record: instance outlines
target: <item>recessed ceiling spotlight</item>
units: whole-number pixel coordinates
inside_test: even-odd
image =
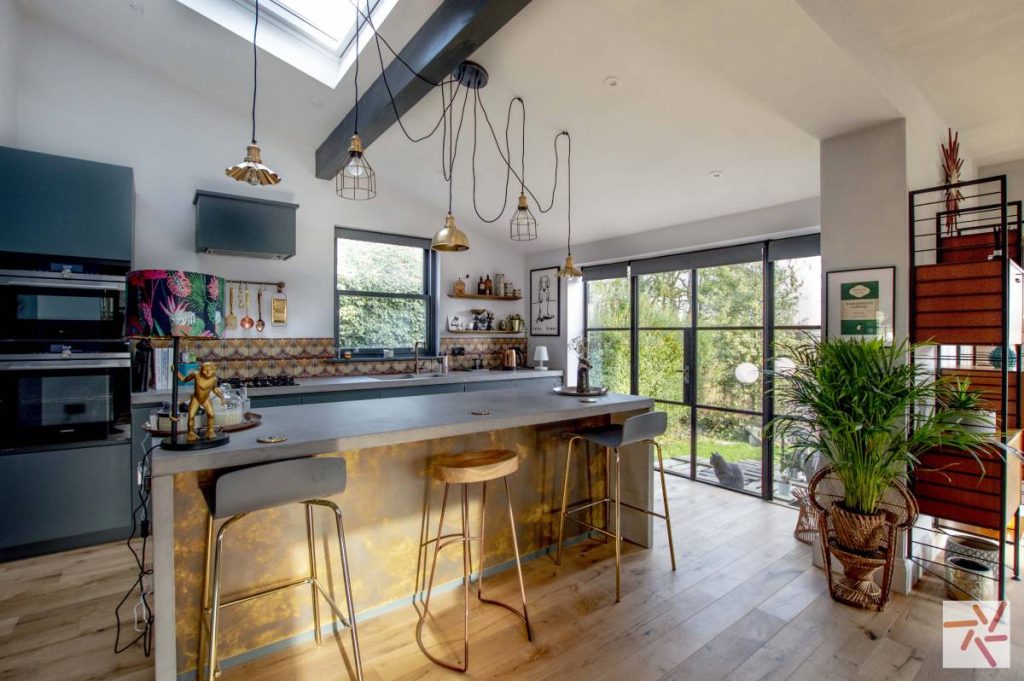
[[[613,88],[617,87],[620,83],[619,77],[615,76],[609,76],[604,79],[604,84],[608,86]]]
[[[723,177],[724,173],[720,170],[714,170],[709,173],[710,177],[717,179]]]

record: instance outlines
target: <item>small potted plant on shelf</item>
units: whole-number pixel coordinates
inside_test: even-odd
[[[847,573],[865,589],[870,589],[874,569],[857,571],[866,563],[859,558],[876,555],[887,536],[887,516],[880,506],[890,487],[897,486],[910,498],[903,485],[910,471],[916,466],[921,455],[936,446],[972,452],[989,444],[992,439],[974,429],[978,419],[977,403],[953,402],[952,396],[958,394],[950,382],[928,372],[926,368],[909,360],[909,354],[922,345],[887,344],[880,340],[852,340],[828,337],[793,348],[794,368],[776,374],[777,393],[787,415],[774,419],[770,428],[791,447],[820,453],[842,486],[842,499],[828,511],[828,521],[842,551],[834,552]]]
[[[942,414],[942,421],[949,423],[957,423],[968,429],[991,436],[997,432],[996,411],[982,409],[983,396],[982,392],[971,388],[970,379],[957,377],[952,381],[946,384],[937,396],[936,403]]]

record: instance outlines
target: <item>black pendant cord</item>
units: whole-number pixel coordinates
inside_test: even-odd
[[[568,229],[567,238],[567,255],[571,258],[571,207],[572,185],[571,158],[571,135],[566,131],[562,131],[558,136],[565,135],[567,142],[567,159],[566,163],[567,167],[567,224]]]
[[[525,138],[526,132],[526,113],[525,104],[521,98],[516,97],[520,103],[522,112],[521,123],[522,121],[521,138],[522,145],[521,148],[521,166],[520,173],[521,195],[525,193],[525,152],[526,142]],[[508,156],[511,156],[510,151]]]
[[[508,193],[511,176],[511,164],[505,163],[506,173],[502,207],[494,218],[487,218],[482,215],[477,204],[477,185],[476,162],[477,140],[477,110],[481,105],[479,88],[474,93],[473,126],[472,169],[472,198],[475,215],[482,221],[489,224],[496,222],[504,215],[508,205]],[[523,146],[525,150],[525,106],[521,97],[513,97],[509,102],[505,130],[505,154],[501,155],[504,162],[506,154],[511,159],[509,135],[513,105],[518,101],[523,108],[524,128]],[[499,155],[501,151],[499,146]]]
[[[360,99],[359,88],[359,64],[360,60],[359,39],[361,28],[359,20],[361,13],[358,8],[358,2],[356,6],[357,11],[355,32],[354,39],[355,57],[354,72],[354,92],[355,96],[353,134],[358,136],[359,124],[359,103]],[[369,0],[367,0],[367,7],[369,12]]]
[[[450,153],[448,182],[449,188],[448,213],[452,214],[453,198],[453,189],[454,165],[457,155],[459,138],[461,137],[461,132],[468,100],[469,90],[467,89],[463,99],[462,108],[458,127],[453,134],[449,129],[450,139]],[[454,121],[453,117],[449,116],[449,125],[454,127]]]
[[[260,13],[260,9],[259,0],[256,0],[255,7],[255,17],[253,37],[253,62],[254,66],[253,75],[253,93],[251,114],[252,130],[251,140],[253,145],[257,144],[256,135],[256,113],[257,91],[257,66],[258,62],[257,47],[257,36]]]
[[[387,40],[380,35],[373,22],[369,4],[369,0],[367,0],[367,10],[365,14],[359,6],[357,0],[349,0],[354,7],[359,15],[361,15],[365,22],[369,24],[375,35],[375,39],[379,42],[383,42],[389,51],[398,62],[404,65],[411,74],[420,80],[434,87],[437,87],[452,79],[446,78],[439,82],[435,82],[422,75],[402,58],[398,52],[390,45]]]

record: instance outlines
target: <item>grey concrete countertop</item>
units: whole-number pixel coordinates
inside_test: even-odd
[[[193,451],[166,451],[158,448],[153,451],[152,472],[157,477],[181,473],[263,463],[338,451],[367,448],[572,420],[629,411],[653,409],[652,398],[611,393],[585,404],[579,398],[547,392],[521,393],[515,390],[489,391],[375,399],[260,409],[264,423],[257,428],[232,434],[229,444],[217,448]],[[288,441],[278,444],[259,444],[256,437],[265,435],[285,435]],[[472,415],[474,409],[492,412],[485,415]]]
[[[427,385],[562,377],[562,370],[537,370],[526,368],[513,371],[489,370],[465,371],[455,371],[436,376],[429,372],[421,378],[403,378],[404,374],[394,375],[384,374],[373,376],[343,376],[296,379],[296,385],[258,388],[249,388],[247,394],[251,397],[293,395],[339,391],[392,388],[419,385]],[[132,407],[159,406],[162,402],[170,400],[170,391],[150,391],[132,394]],[[192,390],[185,387],[180,394],[186,397]]]

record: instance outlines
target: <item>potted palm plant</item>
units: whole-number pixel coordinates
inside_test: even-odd
[[[996,412],[982,408],[984,398],[982,392],[971,388],[970,379],[957,377],[953,381],[944,386],[937,398],[937,405],[943,413],[943,420],[947,422],[958,422],[969,429],[992,436],[997,428]]]
[[[838,543],[846,549],[864,555],[877,551],[884,540],[886,518],[879,506],[888,488],[905,480],[923,453],[936,446],[971,451],[991,443],[991,436],[977,431],[977,404],[953,403],[950,382],[932,375],[926,368],[909,361],[909,353],[923,347],[905,342],[887,345],[881,340],[856,340],[828,338],[793,348],[794,367],[778,373],[776,389],[788,415],[774,419],[771,428],[791,446],[821,453],[843,485],[844,499],[829,513]]]

